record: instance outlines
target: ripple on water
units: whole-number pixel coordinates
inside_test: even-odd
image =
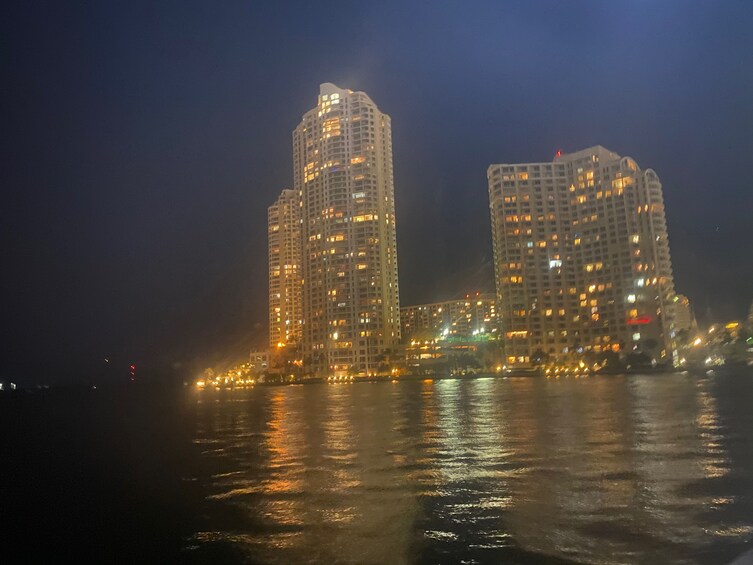
[[[382,383],[368,385],[283,387],[242,392],[243,402],[203,403],[198,411],[195,443],[209,471],[197,481],[206,489],[208,527],[189,540],[187,547],[227,546],[241,552],[240,563],[458,563],[463,562],[556,563],[724,563],[753,539],[753,438],[747,398],[753,398],[753,381],[694,380],[688,376],[650,376],[551,381],[532,379]]]

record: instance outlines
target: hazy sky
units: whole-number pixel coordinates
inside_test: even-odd
[[[392,120],[401,297],[403,305],[452,297],[474,289],[493,289],[486,169],[491,162],[550,161],[558,148],[566,152],[600,144],[657,171],[663,183],[677,291],[689,295],[701,321],[745,316],[753,296],[753,78],[753,1],[597,1],[587,2],[304,2],[16,3],[6,6],[0,24],[3,105],[0,216],[4,342],[0,378],[31,382],[68,379],[100,370],[105,356],[120,365],[133,362],[152,370],[176,364],[192,371],[266,342],[266,208],[292,180],[292,131],[303,113],[315,105],[320,82],[365,91]]]

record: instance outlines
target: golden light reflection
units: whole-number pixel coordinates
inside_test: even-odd
[[[719,538],[736,543],[753,533],[753,520],[745,512],[740,480],[725,482],[734,466],[715,382],[681,375],[560,377],[555,379],[519,378],[460,380],[420,380],[335,386],[261,387],[240,391],[205,392],[199,396],[196,446],[211,464],[207,498],[219,511],[232,506],[240,516],[227,531],[196,533],[198,543],[231,543],[246,553],[252,562],[286,562],[409,563],[426,556],[415,549],[428,547],[464,559],[471,544],[493,551],[493,560],[504,562],[507,548],[587,562],[672,561],[678,547],[700,548]]]

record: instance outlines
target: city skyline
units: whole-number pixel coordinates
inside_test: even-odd
[[[469,290],[493,290],[490,229],[485,217],[488,200],[483,172],[489,163],[538,160],[598,143],[653,167],[663,181],[678,289],[690,298],[699,324],[744,317],[750,303],[751,252],[746,242],[751,201],[744,158],[753,148],[748,101],[752,93],[750,37],[745,23],[751,7],[689,5],[594,5],[583,14],[552,2],[546,10],[515,6],[425,11],[418,5],[351,8],[332,17],[345,33],[337,50],[323,38],[315,11],[269,7],[262,26],[250,8],[220,6],[209,15],[205,9],[160,7],[121,13],[112,6],[37,9],[16,5],[5,20],[4,40],[14,47],[3,76],[11,84],[4,181],[10,199],[3,208],[4,244],[11,274],[3,280],[9,335],[3,378],[69,380],[100,370],[105,358],[151,370],[192,371],[247,352],[249,342],[266,343],[268,279],[258,267],[267,255],[265,211],[284,187],[290,187],[290,134],[301,110],[310,107],[310,92],[325,79],[368,94],[393,117],[402,303],[436,302]],[[602,22],[621,21],[642,39],[625,42]],[[296,29],[295,40],[269,52],[281,30]],[[150,9],[165,26],[154,28]],[[60,21],[89,23],[65,26]]]
[[[399,303],[390,120],[366,94],[322,82],[316,106],[307,112],[293,134],[294,189],[284,189],[268,210],[269,348],[281,368],[284,347],[307,374],[339,376],[372,374],[382,358],[400,343],[401,331],[413,346],[417,332],[432,343],[456,336],[467,338],[483,333],[498,343],[507,365],[529,367],[543,361],[567,361],[582,353],[626,355],[635,351],[662,365],[680,365],[678,334],[695,327],[688,298],[675,292],[662,186],[656,172],[599,145],[566,154],[559,150],[552,161],[489,165],[487,172],[496,294],[495,299],[475,294],[482,309],[474,314],[468,299],[409,306]]]
[[[1,497],[4,561],[96,563],[420,564],[487,563],[753,563],[753,196],[747,156],[753,153],[753,1],[514,0],[273,1],[51,2],[9,2],[0,19],[0,78],[3,96],[0,226],[2,354],[0,365],[0,424],[8,473]]]

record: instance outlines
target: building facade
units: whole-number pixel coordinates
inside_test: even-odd
[[[342,89],[330,83],[321,84],[317,105],[305,114],[293,134],[294,166],[294,187],[302,202],[303,325],[304,363],[318,373],[343,374],[364,374],[374,371],[382,352],[395,346],[400,338],[400,323],[392,153],[391,122],[365,93]]]
[[[277,348],[300,343],[302,339],[302,317],[303,313],[302,294],[301,221],[301,202],[298,193],[291,189],[285,189],[281,193],[276,202],[268,208],[269,311],[269,348]]]
[[[401,334],[406,340],[416,336],[435,338],[451,336],[468,337],[487,334],[493,338],[498,337],[498,323],[496,307],[496,298],[493,294],[477,293],[475,295],[467,294],[465,298],[434,303],[401,307]]]
[[[587,351],[643,352],[660,362],[672,359],[673,320],[670,305],[675,296],[661,183],[653,169],[641,170],[634,160],[598,146],[567,155],[558,154],[551,163],[492,164],[487,171],[491,215],[498,311],[504,336],[508,364],[526,365],[543,356],[556,360]]]
[[[262,374],[268,370],[270,362],[270,354],[269,350],[261,350],[259,351],[251,351],[249,355],[249,364],[248,364],[250,375],[257,376]]]
[[[697,325],[695,316],[689,299],[684,295],[678,294],[673,299],[672,305],[674,325],[674,329],[678,332],[685,332],[686,339],[690,337],[692,333],[697,332]]]

